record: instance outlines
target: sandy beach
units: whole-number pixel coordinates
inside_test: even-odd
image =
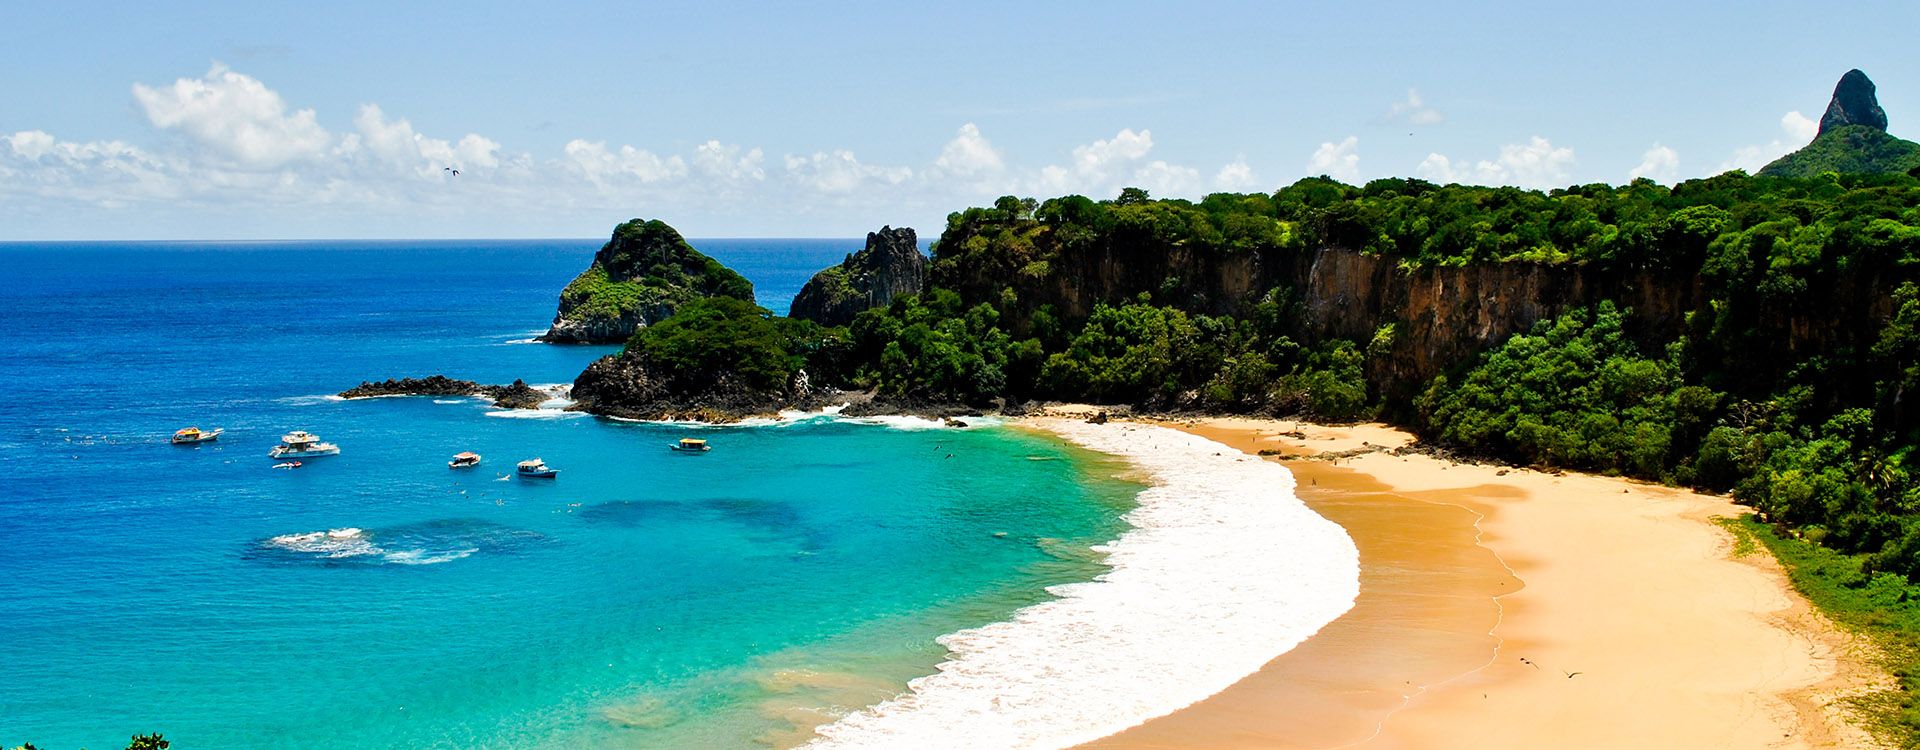
[[[1250,453],[1285,453],[1307,505],[1346,529],[1360,551],[1361,591],[1353,609],[1251,676],[1194,706],[1085,746],[1095,748],[1622,748],[1875,748],[1842,714],[1844,698],[1884,683],[1887,678],[1868,665],[1865,647],[1836,629],[1790,589],[1777,563],[1763,552],[1736,556],[1733,535],[1712,520],[1743,512],[1728,499],[1619,479],[1456,463],[1380,450],[1410,443],[1410,435],[1382,426],[1323,427],[1286,421],[1215,419],[1171,425]]]

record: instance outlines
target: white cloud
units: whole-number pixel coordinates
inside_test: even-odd
[[[609,150],[604,142],[590,142],[576,138],[564,145],[563,152],[567,165],[590,182],[603,186],[612,180],[633,180],[643,183],[652,183],[686,176],[688,170],[685,161],[677,156],[663,158],[651,152],[624,145],[617,150]]]
[[[1357,152],[1358,136],[1349,136],[1338,144],[1330,142],[1322,143],[1311,156],[1306,168],[1308,175],[1325,175],[1350,183],[1359,180],[1359,156]]]
[[[844,221],[859,206],[858,221],[934,220],[959,206],[978,205],[1002,194],[1114,196],[1123,186],[1140,186],[1159,196],[1197,198],[1208,190],[1248,190],[1262,184],[1243,158],[1208,170],[1156,155],[1152,130],[1128,128],[1063,149],[1053,163],[1015,164],[974,122],[963,123],[924,163],[869,165],[844,148],[825,147],[784,156],[771,168],[761,147],[710,139],[678,150],[579,137],[544,155],[516,151],[478,132],[456,137],[425,132],[396,110],[376,103],[361,104],[331,129],[321,125],[327,113],[299,107],[259,80],[216,64],[206,75],[163,86],[135,85],[132,96],[153,128],[123,140],[67,141],[43,130],[23,129],[0,138],[0,230],[22,235],[101,236],[96,227],[130,227],[141,234],[163,225],[197,236],[305,232],[320,236],[362,233],[416,234],[442,227],[521,234],[639,214],[683,222],[690,217],[731,223],[723,231],[818,231],[824,220]]]
[[[1223,166],[1216,174],[1213,181],[1215,189],[1223,191],[1241,192],[1250,191],[1260,187],[1260,181],[1255,175],[1251,167],[1241,160]]]
[[[1789,111],[1782,116],[1779,123],[1783,137],[1776,138],[1765,144],[1744,146],[1736,149],[1732,156],[1720,165],[1719,170],[1742,169],[1750,173],[1755,172],[1769,163],[1811,141],[1818,133],[1818,123],[1797,111]]]
[[[1409,89],[1405,100],[1392,105],[1386,117],[1389,122],[1405,122],[1420,126],[1437,125],[1444,121],[1444,114],[1438,110],[1425,104],[1424,100],[1416,89]]]
[[[759,181],[765,179],[764,154],[760,148],[745,149],[737,144],[724,144],[717,140],[708,140],[696,148],[692,159],[693,167],[702,174],[730,181]]]
[[[1629,172],[1628,179],[1648,178],[1661,183],[1671,184],[1679,178],[1679,160],[1677,151],[1656,142],[1643,156],[1642,162]]]
[[[1069,165],[1046,165],[1016,187],[1015,191],[1041,195],[1073,193],[1099,197],[1114,195],[1124,186],[1136,186],[1139,179],[1148,179],[1170,186],[1184,182],[1185,176],[1164,162],[1132,167],[1151,152],[1154,145],[1151,130],[1122,129],[1111,139],[1100,139],[1072,148]]]
[[[1155,160],[1136,170],[1129,182],[1133,185],[1145,189],[1152,195],[1161,197],[1184,196],[1192,196],[1199,191],[1201,184],[1200,172],[1194,168],[1170,164],[1161,160]]]
[[[789,155],[783,160],[789,174],[800,183],[814,190],[825,193],[850,193],[870,182],[883,185],[897,185],[912,176],[912,169],[904,167],[885,167],[862,164],[849,150],[836,150],[829,152],[819,152],[806,157]]]
[[[1819,123],[1796,111],[1789,111],[1781,118],[1781,127],[1792,137],[1801,141],[1810,141],[1818,135]]]
[[[311,108],[290,112],[282,97],[259,81],[216,63],[202,79],[179,78],[170,86],[157,88],[135,83],[131,90],[151,123],[163,129],[178,130],[195,143],[243,167],[269,169],[322,155],[334,139],[318,122]]]
[[[974,123],[968,122],[960,128],[956,137],[946,144],[934,163],[934,167],[942,173],[966,177],[997,173],[1004,169],[1003,157],[982,134]]]
[[[1100,140],[1075,148],[1073,152],[1074,168],[1083,175],[1104,175],[1117,164],[1142,158],[1152,150],[1153,143],[1150,129],[1137,132],[1124,128],[1111,140]]]
[[[1508,185],[1537,189],[1563,187],[1570,179],[1570,170],[1577,163],[1572,148],[1555,147],[1546,138],[1534,136],[1527,143],[1502,145],[1498,158],[1455,166],[1451,158],[1432,152],[1416,169],[1416,174],[1423,178],[1444,183],[1466,183],[1488,185]]]
[[[498,167],[500,144],[477,134],[468,134],[456,143],[423,135],[415,131],[410,122],[403,118],[388,120],[378,105],[366,104],[361,107],[355,121],[357,138],[343,144],[346,151],[361,149],[382,162],[422,176],[438,177],[449,167],[464,171]]]

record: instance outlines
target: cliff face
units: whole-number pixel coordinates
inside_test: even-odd
[[[1368,376],[1388,396],[1412,396],[1436,375],[1472,361],[1477,355],[1544,320],[1555,318],[1569,310],[1611,300],[1630,310],[1635,333],[1658,341],[1678,337],[1689,313],[1705,302],[1702,284],[1698,277],[1645,270],[1606,270],[1564,265],[1504,263],[1402,270],[1393,259],[1324,247],[1305,254],[1291,271],[1292,281],[1301,305],[1301,331],[1310,341],[1344,337],[1372,347]]]
[[[1705,280],[1691,272],[1521,262],[1406,268],[1397,259],[1326,246],[1296,251],[1209,253],[1167,246],[1155,262],[1128,261],[1128,254],[1100,245],[1064,250],[1049,261],[1052,271],[1041,278],[1011,275],[1020,304],[1030,309],[1051,304],[1062,317],[1079,320],[1100,303],[1121,304],[1145,292],[1158,301],[1201,313],[1246,316],[1269,290],[1279,290],[1292,311],[1293,335],[1304,344],[1347,338],[1368,351],[1367,378],[1387,399],[1404,402],[1421,391],[1433,377],[1473,362],[1480,354],[1543,320],[1609,300],[1628,310],[1630,333],[1652,345],[1679,339],[1689,325],[1711,325],[1717,315],[1741,316],[1765,333],[1753,346],[1782,356],[1755,360],[1753,368],[1773,367],[1817,352],[1845,348],[1865,350],[1892,312],[1891,284],[1868,273],[1844,273],[1820,280],[1794,300],[1763,308],[1713,308]],[[950,273],[932,281],[935,286],[990,288],[990,281]],[[1755,351],[1699,354],[1754,361]]]
[[[549,331],[540,339],[553,343],[622,343],[640,328],[668,317],[681,305],[698,297],[727,296],[753,301],[752,285],[730,269],[693,249],[678,232],[664,222],[635,219],[617,226],[608,242],[596,254],[590,267],[573,280],[560,295],[557,313]]]
[[[811,320],[825,326],[846,325],[859,313],[870,308],[887,306],[895,297],[919,294],[925,286],[928,260],[920,253],[914,229],[885,227],[868,235],[864,249],[848,256],[840,265],[822,271],[811,278],[793,300],[789,317]]]

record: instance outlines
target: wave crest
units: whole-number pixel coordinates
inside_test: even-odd
[[[1157,426],[1040,420],[1036,423],[1085,448],[1122,457],[1153,478],[1126,519],[1134,528],[1100,548],[1112,570],[1089,582],[1052,587],[1055,599],[1019,610],[1007,621],[957,632],[938,639],[952,654],[936,674],[910,681],[909,693],[824,725],[807,748],[1063,748],[1090,742],[1200,701],[1256,671],[1350,609],[1358,592],[1358,551],[1341,528],[1311,511],[1293,495],[1294,479],[1285,468],[1196,436]]]

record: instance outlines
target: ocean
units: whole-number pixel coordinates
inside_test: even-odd
[[[0,243],[0,354],[8,379],[0,426],[0,747],[30,741],[49,750],[120,747],[132,733],[162,732],[179,748],[653,748],[782,746],[806,737],[814,726],[894,696],[948,655],[940,636],[988,624],[1108,570],[1092,547],[1121,535],[1141,487],[1114,460],[1025,429],[988,422],[962,431],[909,420],[800,419],[718,428],[609,421],[556,410],[506,413],[474,399],[414,397],[340,401],[327,396],[368,379],[436,374],[487,382],[565,383],[608,348],[531,344],[551,319],[558,291],[587,264],[601,240],[544,241]],[[841,260],[860,240],[694,240],[695,245],[753,280],[761,303],[779,313],[812,272]],[[306,429],[342,446],[342,454],[279,470],[264,454],[290,429]],[[503,478],[515,461],[539,456],[562,473],[549,483]],[[165,438],[185,425],[227,430],[216,443],[176,448]],[[711,439],[711,454],[674,455],[665,446],[684,435]],[[465,449],[484,454],[481,468],[450,472],[445,459]]]

